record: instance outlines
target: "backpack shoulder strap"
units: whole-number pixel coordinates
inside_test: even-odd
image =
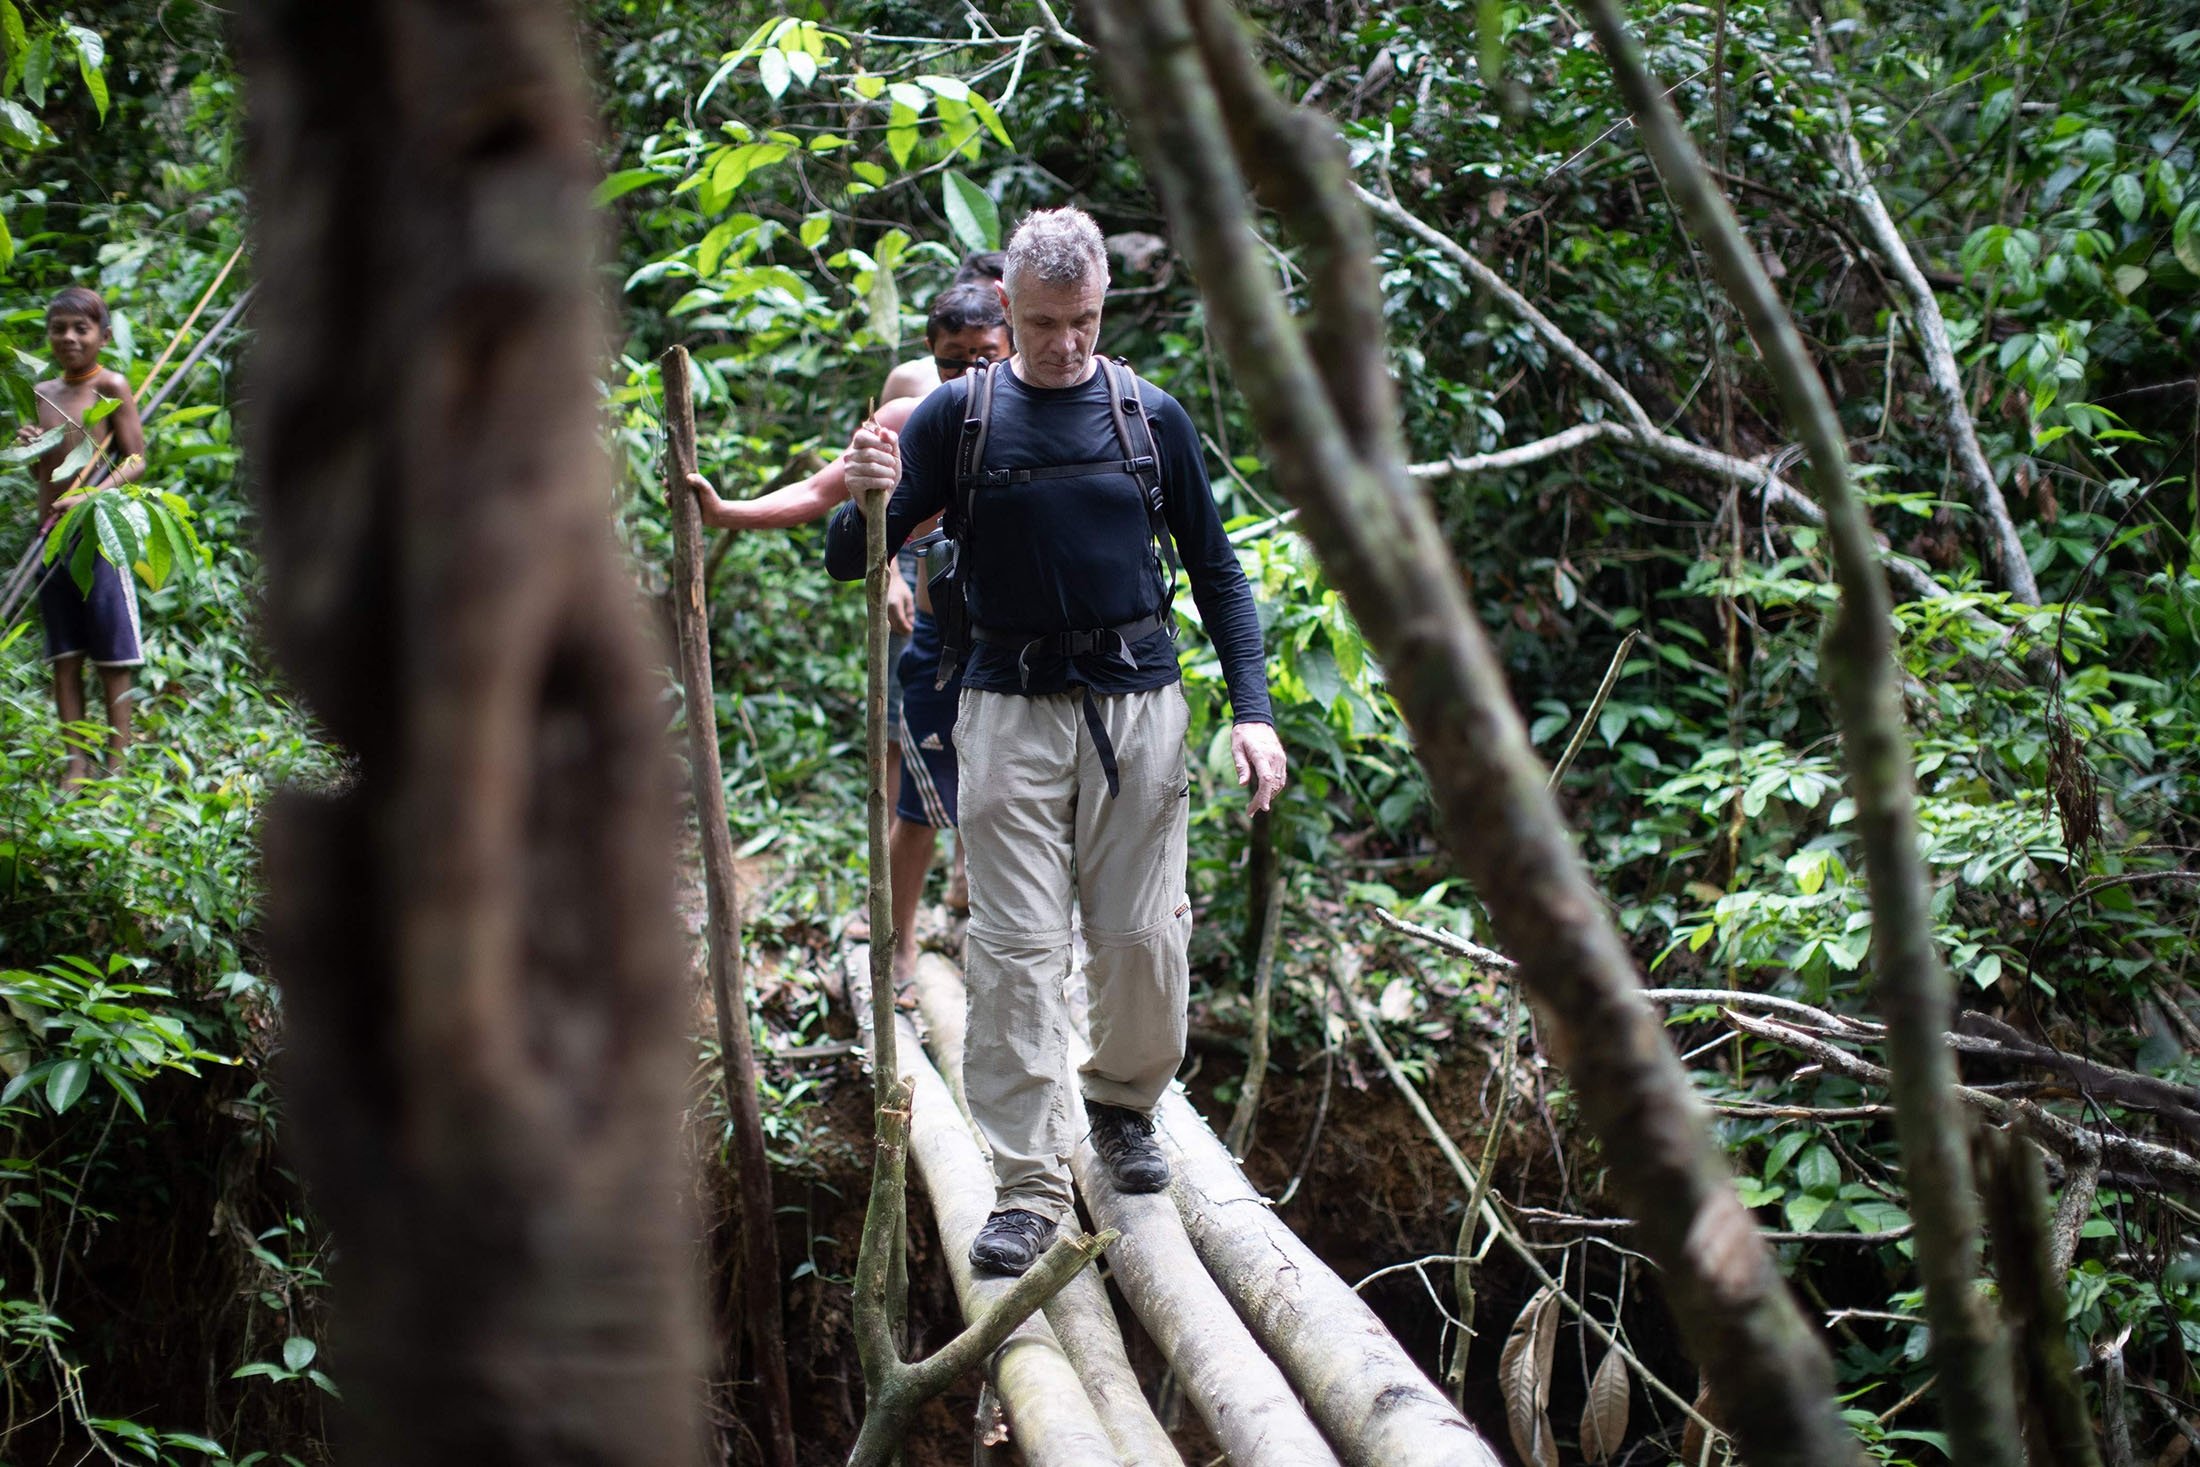
[[[965,376],[968,384],[963,425],[958,441],[954,492],[950,500],[948,517],[953,534],[958,538],[966,533],[975,490],[982,476],[993,395],[993,372],[999,364],[986,362]]]
[[[1108,382],[1110,407],[1118,438],[1127,461],[1144,466],[1136,472],[1145,500],[1149,524],[1172,576],[1177,566],[1173,538],[1165,519],[1162,476],[1157,442],[1143,398],[1139,376],[1122,358],[1112,360],[1100,358]]]

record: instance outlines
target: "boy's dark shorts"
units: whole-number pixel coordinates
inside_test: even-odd
[[[934,689],[941,653],[941,635],[936,620],[920,611],[908,646],[899,663],[903,702],[901,727],[902,775],[896,813],[903,820],[936,828],[951,828],[957,824],[958,780],[953,738],[960,691],[960,677],[944,689]]]
[[[80,590],[70,570],[73,544],[39,572],[43,577],[38,596],[44,631],[46,661],[82,656],[98,667],[127,668],[141,666],[144,660],[135,588],[131,576],[95,554],[90,592]]]

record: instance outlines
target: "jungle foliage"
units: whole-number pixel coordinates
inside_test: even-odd
[[[2200,390],[2200,29],[2175,7],[1830,3],[1817,7],[1645,5],[1633,17],[1833,386],[1881,535],[1938,587],[1896,610],[1938,942],[1972,1009],[2056,1050],[2184,1088],[2200,1083],[2192,866],[2200,791]],[[1283,516],[1246,411],[1208,346],[1203,312],[1064,6],[589,0],[578,25],[602,98],[607,292],[621,333],[605,374],[606,430],[626,473],[615,515],[646,596],[664,590],[657,354],[676,341],[694,351],[705,463],[728,496],[757,491],[803,450],[837,451],[891,363],[919,352],[923,300],[1030,208],[1074,199],[1101,218],[1117,264],[1104,344],[1186,403],[1261,603],[1292,782],[1272,826],[1287,889],[1277,1019],[1279,1074],[1358,1044],[1332,986],[1342,948],[1408,1074],[1471,1098],[1443,1118],[1471,1152],[1506,1114],[1498,1187],[1512,1204],[1600,1217],[1598,1166],[1502,980],[1379,926],[1375,906],[1471,938],[1487,923],[1434,840],[1424,781],[1366,642]],[[233,442],[236,348],[221,344],[149,427],[152,490],[178,495],[207,551],[148,595],[142,741],[122,774],[65,803],[35,629],[8,628],[0,680],[0,993],[14,1016],[0,1178],[0,1459],[97,1446],[122,1461],[317,1460],[342,1362],[319,1359],[318,1298],[329,1245],[275,1151],[280,1006],[261,978],[254,814],[274,783],[343,774],[271,677],[257,636],[250,482]],[[1870,1013],[1869,912],[1818,663],[1831,583],[1819,533],[1771,512],[1763,493],[1595,441],[1524,465],[1426,481],[1543,752],[1557,756],[1627,633],[1639,634],[1562,790],[1614,914],[1661,986],[1765,992],[1856,1018]],[[1683,236],[1585,26],[1563,6],[1326,3],[1251,8],[1273,76],[1343,129],[1359,180],[1492,266],[1679,437],[1784,472],[1787,444],[1754,350]],[[45,295],[68,281],[102,288],[116,309],[114,362],[138,378],[243,237],[235,85],[213,7],[156,0],[74,9],[0,0],[0,275],[8,289],[0,388],[26,411]],[[733,537],[713,566],[719,728],[737,848],[767,878],[748,911],[752,939],[783,953],[758,993],[766,1048],[826,1038],[822,966],[862,883],[860,605],[823,576],[817,531]],[[1795,1286],[1828,1315],[1851,1421],[1881,1461],[1942,1462],[1884,1092],[1685,1003],[1672,1032]],[[1385,230],[1379,267],[1408,444],[1428,464],[1534,442],[1612,411],[1550,344],[1430,243]],[[2078,1228],[2067,1325],[2081,1361],[2121,1360],[2086,1374],[2096,1419],[2122,1417],[2148,1454],[2192,1429],[2200,1257],[2190,1187],[2111,1161]],[[1901,298],[1863,235],[1836,155],[1851,134],[1945,313],[1984,452],[2018,523],[2045,605],[2014,604],[1983,558]],[[1247,824],[1232,796],[1220,671],[1187,619],[1184,670],[1194,713],[1198,1020],[1226,1037],[1246,1027]],[[1687,1396],[1693,1386],[1620,1234],[1552,1225],[1572,1287]],[[2177,1119],[2062,1076],[1986,1057],[1965,1075],[2109,1135],[2192,1148]],[[816,1070],[772,1064],[764,1080],[775,1165],[814,1183],[845,1158]],[[1449,1269],[1370,1287],[1386,1312],[1433,1341]],[[793,1273],[820,1298],[845,1285],[854,1240],[811,1235]],[[1502,1321],[1530,1292],[1490,1266],[1476,1374],[1495,1372]],[[1570,1423],[1598,1363],[1568,1333],[1552,1412]],[[1637,1409],[1631,1461],[1683,1450],[1677,1416]],[[1272,235],[1277,278],[1296,291],[1300,264]],[[698,1085],[706,1152],[724,1118]],[[1288,1176],[1297,1137],[1263,1138]],[[1445,1252],[1457,1219],[1414,1245]]]

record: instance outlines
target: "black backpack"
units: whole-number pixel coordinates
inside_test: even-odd
[[[994,372],[1006,369],[1003,363],[986,363],[970,371],[965,416],[957,450],[955,485],[932,556],[928,582],[933,616],[941,631],[942,654],[935,688],[943,689],[955,678],[975,641],[989,639],[970,620],[967,603],[968,571],[961,563],[962,547],[968,542],[976,491],[982,484],[1074,477],[1110,471],[1129,472],[1140,484],[1152,537],[1158,543],[1163,597],[1155,613],[1123,626],[1057,634],[1063,653],[1092,650],[1105,636],[1137,640],[1156,629],[1171,626],[1178,564],[1165,516],[1157,445],[1137,374],[1121,359],[1097,358],[1107,382],[1109,403],[1123,459],[1026,470],[986,472],[983,466],[994,392]]]

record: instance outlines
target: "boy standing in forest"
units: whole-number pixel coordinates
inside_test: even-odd
[[[144,470],[145,441],[136,403],[126,376],[99,360],[111,337],[107,305],[99,294],[80,286],[58,292],[47,307],[47,345],[60,376],[37,383],[38,419],[19,428],[17,444],[27,444],[57,429],[63,436],[34,462],[40,541],[51,534],[60,518],[86,494],[136,480]],[[83,665],[88,659],[100,673],[111,734],[106,773],[117,772],[130,739],[134,673],[143,660],[137,603],[130,571],[95,553],[89,589],[80,588],[69,567],[82,529],[52,557],[42,574],[38,595],[58,717],[66,727],[86,717]],[[57,484],[54,477],[90,431],[100,433],[100,447],[72,485]],[[85,749],[71,743],[64,785],[73,786],[92,776],[92,765]],[[102,401],[116,402],[98,428],[89,423]]]

